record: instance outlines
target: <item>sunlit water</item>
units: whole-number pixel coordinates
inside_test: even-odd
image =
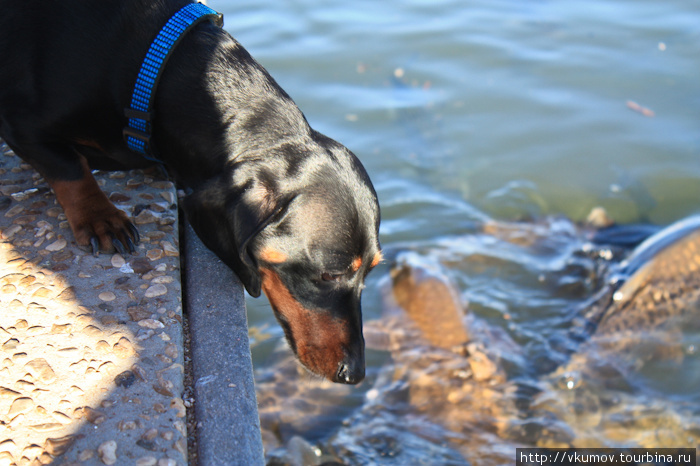
[[[570,311],[585,302],[599,286],[609,261],[586,248],[586,238],[565,220],[547,223],[541,242],[525,246],[478,232],[484,219],[540,221],[550,215],[581,222],[594,206],[603,206],[616,222],[664,225],[700,210],[700,3],[676,0],[522,1],[346,2],[209,0],[210,5],[225,14],[226,28],[258,59],[294,99],[316,129],[344,143],[361,158],[374,182],[382,207],[381,242],[386,251],[413,249],[439,262],[455,282],[471,314],[505,331],[526,357],[513,359],[506,369],[511,379],[535,386],[541,390],[559,383],[537,375],[561,363],[550,345],[569,324]],[[407,408],[389,395],[393,390],[383,378],[395,370],[386,352],[369,351],[368,381],[333,398],[317,420],[281,436],[282,447],[294,433],[345,456],[345,461],[400,464],[408,458],[427,464],[452,463],[499,464],[516,445],[585,439],[592,443],[608,437],[614,445],[684,446],[697,441],[697,390],[682,381],[698,381],[697,336],[687,335],[688,358],[678,367],[648,368],[636,386],[612,395],[599,386],[584,392],[578,419],[563,407],[562,394],[537,399],[553,413],[548,437],[545,417],[532,420],[534,428],[491,430],[488,438],[454,428],[460,417],[435,409],[433,414]],[[261,381],[282,369],[274,352],[284,337],[264,300],[248,300],[250,326],[264,333],[253,337],[253,358]],[[381,281],[389,272],[386,264],[370,275],[363,299],[365,322],[382,317]],[[505,388],[500,401],[520,396]],[[378,442],[361,442],[367,433],[377,434]],[[295,381],[289,392],[313,386]],[[560,383],[578,387],[575,374]],[[282,388],[275,403],[291,398]],[[481,449],[464,438],[481,438]],[[491,450],[483,451],[483,442],[491,441]]]

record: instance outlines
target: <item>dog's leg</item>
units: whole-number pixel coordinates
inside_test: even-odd
[[[90,245],[94,254],[100,249],[108,251],[114,249],[123,254],[135,251],[135,245],[139,240],[138,232],[125,213],[113,205],[99,187],[90,170],[84,157],[80,156],[83,174],[80,179],[69,181],[47,178],[47,181],[53,189],[58,201],[63,208],[78,244],[84,246]]]
[[[125,213],[115,207],[99,187],[91,172],[86,159],[73,146],[38,144],[17,144],[11,134],[3,134],[5,141],[17,154],[40,172],[53,189],[58,201],[63,208],[76,240],[79,245],[91,248],[93,254],[97,255],[100,250],[111,251],[115,249],[122,254],[135,251],[135,246],[139,241],[138,232]]]

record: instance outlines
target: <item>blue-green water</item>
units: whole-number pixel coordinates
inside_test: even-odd
[[[557,309],[584,296],[564,296],[541,285],[538,276],[561,271],[553,261],[569,258],[575,242],[553,241],[551,254],[540,257],[519,256],[505,242],[463,239],[480,219],[539,219],[551,215],[582,221],[594,206],[601,206],[619,223],[649,222],[664,225],[700,210],[700,3],[685,1],[615,0],[559,1],[543,0],[330,2],[294,1],[283,2],[210,0],[209,4],[225,14],[225,28],[236,37],[296,101],[314,128],[342,142],[361,158],[374,182],[382,207],[381,242],[389,250],[412,248],[437,256],[448,269],[476,314],[495,319],[506,314],[513,317],[509,329],[514,338],[522,340],[535,328],[547,328]],[[263,370],[282,335],[264,299],[248,300],[250,327],[264,327],[273,337],[252,347],[255,366]],[[363,300],[365,321],[378,318],[382,311],[379,283],[389,270],[384,265],[370,275]],[[488,267],[465,266],[463,259],[480,254],[499,260]],[[372,382],[371,378],[354,392],[355,406],[361,405]],[[369,353],[370,374],[380,371],[385,358]],[[341,426],[345,412],[323,426],[326,435]]]

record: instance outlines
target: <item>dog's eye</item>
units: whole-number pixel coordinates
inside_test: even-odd
[[[323,273],[322,274],[322,280],[325,281],[338,281],[342,278],[344,274],[342,273],[335,273],[325,272]]]

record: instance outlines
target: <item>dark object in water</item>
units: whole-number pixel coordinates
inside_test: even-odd
[[[598,335],[624,331],[645,330],[653,330],[665,324],[670,320],[676,322],[690,311],[696,308],[692,305],[698,301],[700,283],[700,215],[681,220],[651,236],[636,248],[611,274],[609,280],[610,286],[599,294],[597,301],[586,313],[589,329]]]
[[[627,248],[632,248],[637,246],[648,238],[661,230],[660,226],[645,224],[637,225],[613,225],[609,227],[597,230],[592,236],[591,241],[598,245],[610,245]]]

